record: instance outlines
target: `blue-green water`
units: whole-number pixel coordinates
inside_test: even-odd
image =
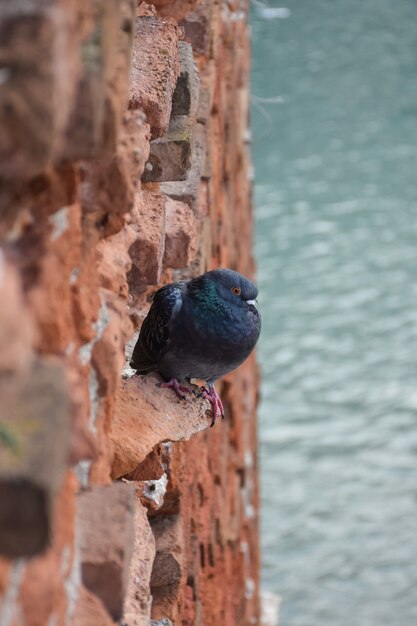
[[[283,597],[280,626],[414,626],[417,622],[417,92],[417,0],[285,0],[286,11],[272,11],[258,2],[252,8],[253,61],[252,84],[253,102],[252,115],[256,213],[256,251],[263,318],[263,334],[258,355],[263,369],[261,425],[263,585]]]

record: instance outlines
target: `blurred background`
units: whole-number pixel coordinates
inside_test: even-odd
[[[258,355],[263,371],[261,422],[263,588],[282,596],[280,626],[409,626],[417,623],[417,426],[416,343],[417,327],[417,3],[413,0],[287,0],[284,6],[252,0],[252,116],[256,214],[256,253],[264,328]]]

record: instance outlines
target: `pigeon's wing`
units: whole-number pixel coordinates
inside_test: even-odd
[[[140,373],[145,373],[156,370],[159,359],[164,354],[168,347],[169,343],[169,335],[170,323],[182,306],[182,301],[183,287],[185,283],[174,283],[161,288],[155,293],[152,305],[142,325],[139,337],[132,355],[131,366]]]

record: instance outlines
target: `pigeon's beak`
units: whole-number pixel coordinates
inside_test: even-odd
[[[249,306],[253,306],[258,312],[259,310],[258,304],[256,300],[246,300],[246,301]]]

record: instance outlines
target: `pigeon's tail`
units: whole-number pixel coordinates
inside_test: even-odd
[[[146,374],[153,371],[157,371],[157,366],[155,362],[147,356],[142,346],[142,342],[138,341],[133,352],[131,361],[130,362],[130,366],[134,369],[140,374]]]
[[[135,369],[138,374],[147,374],[157,369],[155,364],[152,364],[147,367],[144,367],[133,360],[129,362],[132,369]]]

